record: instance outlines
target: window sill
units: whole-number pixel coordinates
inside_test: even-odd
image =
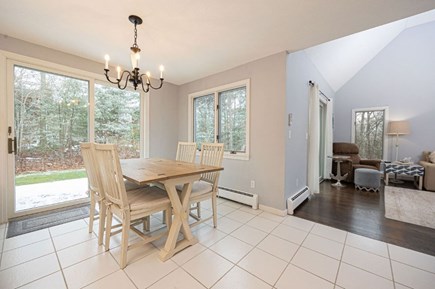
[[[232,154],[225,152],[223,158],[226,159],[239,160],[243,160],[248,161],[249,159],[249,154],[241,154],[243,153],[237,154]],[[198,151],[197,150],[196,155],[196,156],[199,161],[200,157],[200,152]]]
[[[224,153],[224,159],[228,159],[241,160],[249,160],[249,154],[236,154]]]

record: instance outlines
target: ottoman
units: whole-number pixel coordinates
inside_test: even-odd
[[[354,175],[354,180],[355,188],[361,190],[371,191],[378,192],[380,187],[380,181],[381,175],[380,171],[372,169],[364,168],[359,168],[355,170]]]

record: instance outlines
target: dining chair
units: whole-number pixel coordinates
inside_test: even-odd
[[[176,157],[176,161],[181,161],[193,163],[195,162],[197,147],[195,142],[178,142]]]
[[[143,218],[160,211],[166,211],[166,218],[167,228],[170,229],[172,212],[171,204],[166,192],[154,186],[149,186],[129,191],[126,191],[117,149],[117,146],[113,144],[95,144],[95,151],[102,185],[107,204],[105,243],[105,251],[109,250],[110,242],[110,237],[121,232],[121,253],[119,265],[121,269],[125,268],[127,261],[127,251],[134,248],[158,239],[164,236],[168,232],[159,233],[151,236],[145,234],[133,226],[134,225],[143,222]],[[140,236],[142,240],[131,244],[127,241],[130,229]],[[112,222],[113,214],[119,219],[122,227],[120,230],[112,231]]]
[[[195,226],[212,218],[213,218],[213,224],[216,229],[217,225],[217,199],[218,183],[220,174],[220,170],[216,172],[211,172],[202,174],[200,180],[194,183],[192,187],[192,191],[190,200],[190,204],[197,204],[205,200],[211,199],[213,215],[210,217],[202,219],[200,213],[196,215],[190,214],[197,221],[191,224],[191,226]],[[224,149],[224,144],[220,143],[204,143],[201,145],[200,164],[214,166],[221,166],[222,164]],[[198,211],[201,207],[191,207],[191,211],[197,209]]]
[[[94,220],[99,219],[98,240],[98,245],[102,245],[104,231],[104,227],[106,215],[106,208],[104,200],[104,196],[98,170],[94,152],[94,143],[80,143],[80,147],[83,160],[85,168],[87,174],[88,182],[90,202],[89,225],[89,233],[92,233],[93,230]],[[99,215],[95,216],[97,202],[99,207]]]
[[[94,147],[95,143],[80,143],[81,152],[84,164],[88,179],[89,194],[90,200],[90,208],[88,229],[90,234],[93,231],[94,221],[100,219],[98,231],[98,245],[102,245],[105,226],[106,211],[105,200],[102,188],[98,167],[95,156],[95,149]],[[126,190],[128,191],[140,188],[141,187],[127,180],[124,180]],[[149,231],[150,225],[150,219],[148,218],[144,220],[144,229]],[[94,216],[97,212],[96,207],[97,203],[99,208],[98,215]]]

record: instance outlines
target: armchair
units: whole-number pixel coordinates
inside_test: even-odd
[[[333,155],[340,155],[349,156],[349,159],[341,163],[341,174],[343,175],[347,173],[347,178],[343,181],[349,182],[353,182],[354,178],[354,170],[358,168],[367,168],[371,169],[380,170],[381,160],[374,160],[362,159],[359,155],[359,149],[357,145],[353,143],[333,143]],[[337,164],[333,161],[332,169],[332,173],[336,175],[337,169]]]
[[[435,163],[430,162],[429,156],[431,152],[427,151],[426,150],[423,154],[422,160],[420,161],[420,165],[422,165],[425,169],[423,185],[426,190],[431,191],[435,191]]]

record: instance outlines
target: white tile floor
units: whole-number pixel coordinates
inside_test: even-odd
[[[195,227],[193,231],[199,243],[181,252],[165,263],[157,259],[162,240],[133,250],[128,255],[128,265],[124,270],[120,270],[117,262],[119,258],[119,235],[112,238],[111,249],[108,253],[97,245],[96,235],[87,233],[87,219],[80,220],[5,240],[6,225],[0,225],[0,288],[103,288],[202,289],[206,288],[221,289],[273,289],[296,288],[300,289],[355,288],[393,288],[397,289],[412,288],[435,288],[435,257],[381,242],[291,216],[282,217],[227,201],[219,200],[219,217],[218,229],[212,229],[211,222]],[[160,213],[152,220],[153,225],[160,226]],[[206,203],[202,205],[205,215],[209,214],[210,204]],[[131,239],[137,238],[132,234]]]

